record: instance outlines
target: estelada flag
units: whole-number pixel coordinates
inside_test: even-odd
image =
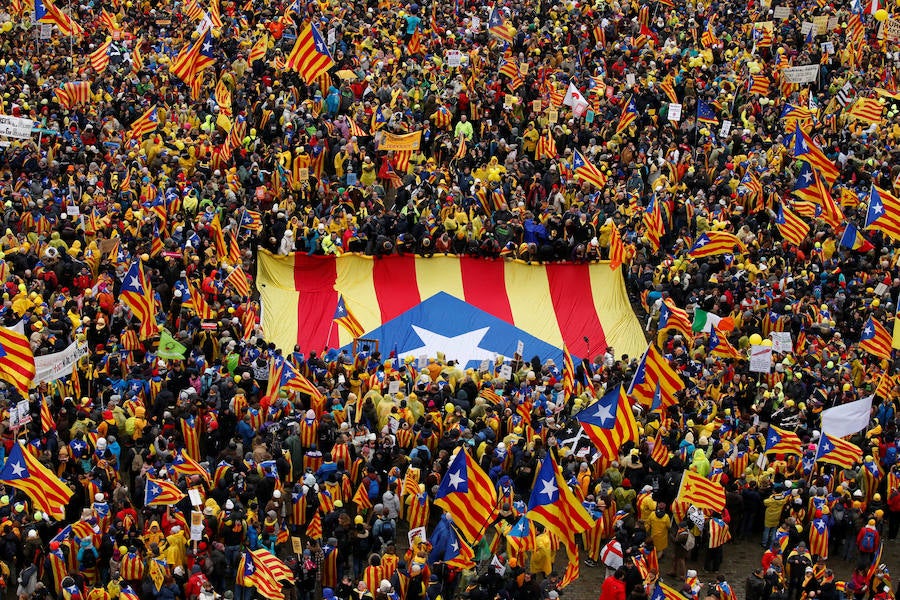
[[[685,471],[682,479],[677,498],[688,502],[700,508],[708,508],[717,511],[722,511],[725,506],[725,492],[720,483],[715,482],[708,480],[694,471]]]
[[[388,348],[397,347],[399,357],[432,354],[439,344],[442,351],[459,349],[457,359],[493,360],[495,354],[512,357],[521,339],[527,352],[561,363],[563,344],[573,356],[592,356],[612,346],[616,354],[641,355],[645,348],[643,331],[629,303],[620,269],[612,270],[607,263],[530,265],[516,262],[496,262],[467,257],[437,256],[430,259],[395,255],[378,258],[350,255],[320,257],[297,253],[280,257],[261,250],[258,255],[257,285],[266,309],[261,320],[266,336],[278,347],[290,351],[298,344],[301,352],[351,344],[351,334],[333,320],[339,297],[343,297],[366,332]],[[448,313],[461,318],[446,319]]]

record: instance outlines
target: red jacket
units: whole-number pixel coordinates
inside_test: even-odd
[[[608,577],[603,581],[601,589],[600,600],[625,600],[625,582],[615,577]]]

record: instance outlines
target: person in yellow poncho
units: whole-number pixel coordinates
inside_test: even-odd
[[[556,552],[552,550],[552,543],[550,531],[544,530],[535,538],[535,548],[532,554],[530,565],[530,572],[533,574],[541,574],[545,576],[549,575],[552,569],[555,559]]]
[[[175,566],[185,566],[186,562],[186,551],[188,540],[183,530],[177,525],[172,528],[170,535],[166,537],[166,557],[168,564]]]

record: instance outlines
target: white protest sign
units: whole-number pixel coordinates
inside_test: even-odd
[[[725,119],[722,123],[720,128],[719,135],[721,137],[725,137],[729,135],[732,125],[732,120]]]
[[[66,207],[66,214],[73,217],[77,217],[80,216],[80,208],[77,206],[74,206],[70,205]]]
[[[817,78],[819,71],[819,65],[815,64],[811,64],[809,65],[805,65],[787,68],[782,71],[783,77],[786,82],[791,83],[804,84],[814,82]]]
[[[412,547],[415,539],[419,537],[421,542],[426,542],[427,540],[425,527],[417,527],[409,530],[408,533],[408,541],[410,546]]]
[[[188,491],[188,495],[191,502],[192,506],[203,506],[203,500],[198,489],[194,488],[190,488]]]
[[[506,565],[501,562],[498,556],[494,555],[492,559],[490,564],[495,570],[498,575],[502,577],[506,571]]]
[[[835,53],[833,42],[829,41],[830,42],[825,42],[820,45],[821,51],[822,53],[831,54]]]
[[[816,34],[816,24],[812,22],[808,22],[804,21],[801,26],[801,35],[806,36],[812,29],[812,35],[815,36]]]
[[[53,27],[53,23],[42,23],[40,31],[40,40],[50,40],[52,37]]]
[[[484,359],[481,363],[479,369],[479,371],[484,372],[486,372],[490,370],[490,362],[488,359]]]
[[[523,356],[524,348],[524,342],[520,340],[517,343],[516,350],[516,354],[517,354],[521,357]]]
[[[202,541],[204,531],[203,522],[203,517],[202,513],[193,510],[191,514],[192,518],[190,529],[190,541]]]
[[[783,332],[773,332],[769,335],[773,343],[772,348],[774,352],[783,353],[791,352],[793,348],[791,334],[788,330]]]
[[[428,358],[427,354],[423,354],[418,357],[418,360],[417,365],[418,369],[423,369],[427,367],[428,365]]]
[[[510,380],[512,377],[512,369],[510,365],[506,364],[501,367],[499,375],[501,379]]]
[[[445,56],[445,60],[448,67],[455,68],[460,66],[461,62],[461,51],[453,49],[446,51]]]
[[[389,383],[388,392],[391,395],[399,394],[401,381],[397,380],[393,380]]]
[[[773,14],[773,18],[783,20],[789,18],[791,14],[791,7],[787,6],[778,6],[774,8]]]
[[[677,122],[680,121],[682,114],[682,104],[673,104],[668,105],[668,120]]]
[[[766,373],[770,372],[772,364],[772,346],[755,345],[751,346],[750,363],[749,368],[750,372]]]
[[[635,83],[636,79],[634,74],[632,73],[627,73],[626,76],[626,85],[629,87],[633,87]]]
[[[3,136],[20,139],[30,139],[34,123],[31,119],[27,119],[4,115],[0,115],[0,136]]]

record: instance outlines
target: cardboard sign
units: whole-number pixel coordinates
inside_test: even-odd
[[[682,114],[682,104],[673,104],[668,105],[668,120],[677,122],[680,121]]]
[[[896,40],[900,39],[900,20],[893,19],[889,19],[883,22],[883,31],[884,37],[888,40]]]
[[[501,367],[499,375],[501,379],[510,380],[512,377],[512,369],[510,365],[506,364]]]
[[[307,168],[300,168],[298,172],[298,177],[301,182],[305,182],[309,180],[309,169]]]
[[[537,113],[541,112],[542,108],[542,101],[541,99],[537,99],[532,102],[532,111],[536,113]]]
[[[401,382],[398,380],[392,380],[389,384],[388,392],[390,395],[394,395],[400,392],[400,386]]]
[[[484,359],[481,363],[479,369],[480,372],[488,372],[490,369],[490,362],[488,359]]]
[[[300,555],[302,554],[302,542],[299,537],[293,536],[291,538],[292,550],[295,554]]]
[[[774,352],[783,353],[791,352],[793,348],[791,334],[788,330],[784,332],[771,332],[770,337],[773,343],[772,348]]]
[[[820,16],[814,16],[812,20],[816,27],[816,31],[814,35],[820,36],[822,35],[826,35],[828,31],[828,25],[829,19],[828,15],[822,15]]]
[[[190,541],[202,541],[204,531],[203,522],[203,516],[201,512],[196,511],[192,511],[191,514],[190,537]]]
[[[807,21],[804,21],[801,26],[801,34],[805,37],[810,31],[810,30],[816,27],[815,23]],[[817,31],[813,30],[812,35],[815,36]]]
[[[558,112],[556,109],[552,109],[547,112],[548,123],[554,124],[558,122]]]
[[[772,365],[772,354],[773,346],[751,345],[750,363],[749,368],[750,372],[769,373]]]
[[[518,99],[516,95],[506,94],[504,96],[504,107],[511,107],[516,104]]]
[[[428,365],[428,358],[427,354],[423,354],[418,357],[418,361],[417,365],[419,370],[426,368]]]
[[[527,75],[527,74],[529,70],[529,63],[526,62],[519,65],[519,71],[522,76]]]
[[[188,493],[192,506],[203,506],[203,501],[199,491],[195,488],[189,488]]]
[[[783,20],[789,18],[791,14],[791,7],[787,6],[778,6],[774,8],[773,14],[773,18]]]
[[[53,28],[53,24],[47,23],[42,23],[40,31],[40,40],[47,40],[51,39],[52,35]]]

